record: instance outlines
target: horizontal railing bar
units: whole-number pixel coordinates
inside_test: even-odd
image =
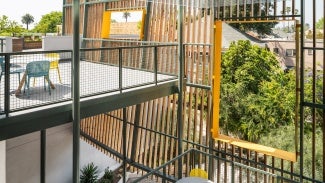
[[[211,90],[212,89],[211,86],[197,84],[191,83],[186,83],[186,86],[198,88],[202,89]]]
[[[130,40],[112,39],[108,39],[92,38],[82,38],[82,40],[89,41],[101,41],[105,42],[122,43],[140,43],[149,44],[153,44],[162,45],[160,44],[167,45],[171,45],[169,44],[174,45],[176,44],[179,45],[175,42],[165,42],[149,41],[144,41]]]
[[[182,45],[187,46],[213,46],[213,44],[205,43],[185,43]]]

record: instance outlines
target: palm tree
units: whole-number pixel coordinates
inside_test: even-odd
[[[123,13],[123,19],[124,17],[127,23],[127,21],[128,17],[132,17],[131,16],[130,12],[127,12],[127,11]]]
[[[34,22],[34,17],[31,15],[27,13],[27,15],[26,13],[23,17],[22,15],[22,23],[25,24],[26,24],[26,28],[28,31],[28,25]]]

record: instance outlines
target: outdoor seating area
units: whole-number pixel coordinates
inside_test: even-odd
[[[9,97],[10,108],[9,111],[15,111],[25,109],[71,100],[72,76],[72,64],[71,60],[65,60],[59,61],[60,54],[65,56],[71,54],[70,51],[56,53],[39,52],[15,55],[10,55],[10,63],[19,66],[20,70],[13,72],[11,69],[10,74],[20,74],[24,77],[9,77],[9,86],[5,86],[5,81],[0,82],[1,88],[0,93],[2,97],[0,100],[0,106],[4,106],[5,98]],[[133,68],[129,66],[124,66],[120,67],[119,64],[99,62],[84,58],[80,62],[80,93],[82,98],[103,94],[109,94],[120,93],[124,90],[128,90],[139,87],[145,87],[149,85],[156,85],[160,82],[176,79],[175,73],[164,73],[160,72],[150,69]],[[87,52],[86,56],[93,53]],[[6,96],[6,89],[9,95],[10,96]],[[152,59],[147,62],[153,62]]]

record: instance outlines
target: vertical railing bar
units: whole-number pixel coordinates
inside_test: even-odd
[[[231,163],[231,182],[234,183],[235,183],[235,165],[233,160]]]
[[[10,107],[10,90],[9,92],[10,88],[10,55],[6,54],[5,57],[5,76],[4,85],[5,83],[4,89],[5,99],[4,110],[6,117],[9,117]]]
[[[125,179],[126,173],[126,158],[127,156],[126,151],[127,153],[126,146],[126,134],[127,122],[126,109],[124,106],[123,111],[123,127],[122,131],[123,135],[122,134],[123,140],[123,183],[127,182],[126,181]]]
[[[41,158],[40,156],[40,181],[41,183],[45,183],[46,181],[46,129],[42,130],[41,129],[40,136],[40,142],[41,140],[40,147],[41,151],[40,154]]]
[[[164,167],[163,170],[163,174],[162,183],[166,183],[166,178],[165,180],[166,174],[166,167]]]
[[[122,83],[123,85],[122,80],[122,48],[120,48],[118,49],[119,53],[119,89],[121,94],[122,92],[122,86],[123,88]]]
[[[158,49],[156,45],[154,48],[154,82],[156,86],[158,81],[158,75],[157,77],[158,71],[157,72],[158,69],[158,59],[157,61],[158,57],[157,56],[158,52],[157,54]]]
[[[4,40],[2,39],[0,39],[1,43],[1,54],[3,51],[3,44]]]

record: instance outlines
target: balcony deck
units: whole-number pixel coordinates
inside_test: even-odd
[[[169,57],[166,61],[166,57],[156,58],[149,47],[132,47],[132,49],[138,49],[138,56],[127,54],[123,55],[122,48],[109,48],[102,50],[107,55],[95,61],[90,57],[99,52],[97,49],[93,50],[86,50],[80,62],[80,115],[81,119],[129,106],[170,95],[177,92],[177,64],[176,57]],[[17,74],[4,74],[0,83],[0,140],[6,139],[52,127],[67,123],[73,121],[72,114],[72,64],[71,59],[62,60],[61,58],[59,67],[62,82],[61,83],[56,69],[50,70],[50,79],[55,88],[51,90],[51,95],[48,90],[44,90],[44,82],[43,78],[39,78],[31,79],[30,84],[29,96],[24,91],[24,87],[19,88],[21,81],[23,81],[22,72],[19,80]],[[52,60],[44,57],[44,55],[51,52],[39,52],[21,53],[8,53],[0,54],[0,56],[5,57],[5,63],[10,62],[10,68],[15,67],[26,68],[27,62],[45,60]],[[71,51],[62,51],[56,51],[66,58],[71,58]],[[158,69],[161,64],[170,66],[168,71]],[[8,63],[5,70],[9,71]],[[160,51],[157,47],[155,51]],[[16,91],[20,89],[21,93]]]
[[[155,73],[148,71],[129,68],[122,68],[121,73],[121,80],[120,78],[119,67],[111,65],[86,61],[80,61],[80,93],[81,97],[92,96],[105,93],[108,94],[114,94],[122,92],[123,90],[135,88],[155,85]],[[71,62],[67,61],[59,64],[62,83],[59,82],[59,78],[56,70],[52,69],[50,71],[50,80],[56,88],[51,90],[51,96],[47,90],[44,90],[44,85],[43,78],[36,78],[34,86],[33,79],[31,80],[29,96],[27,96],[27,92],[23,92],[24,86],[20,95],[15,95],[19,84],[17,75],[10,75],[10,111],[15,111],[37,106],[49,104],[71,99],[71,90],[72,86],[71,77]],[[173,75],[161,74],[157,74],[157,83],[175,79],[177,78]],[[2,78],[1,85],[0,96],[2,96],[0,100],[1,109],[4,109],[4,81]]]

